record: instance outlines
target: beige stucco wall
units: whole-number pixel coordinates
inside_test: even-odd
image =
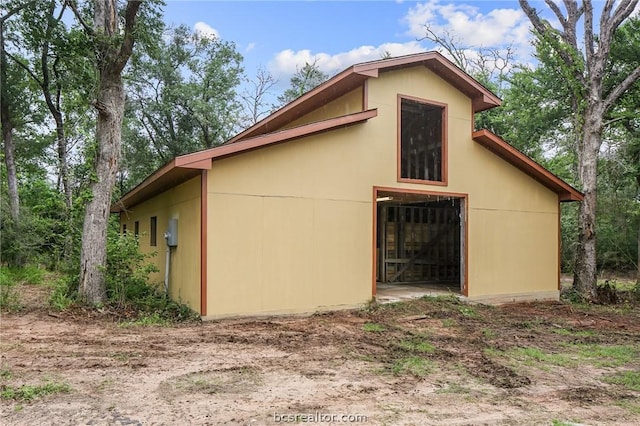
[[[373,264],[373,186],[468,194],[468,285],[470,298],[504,294],[552,294],[557,291],[558,197],[534,180],[490,153],[472,140],[471,101],[422,66],[406,70],[382,73],[379,78],[369,80],[369,108],[378,108],[378,116],[365,123],[215,161],[208,175],[208,316],[217,316],[268,313],[302,312],[325,308],[363,304],[371,298]],[[397,94],[409,95],[448,104],[448,135],[449,181],[447,186],[398,183],[396,176]]]
[[[121,230],[123,222],[127,224],[127,230],[133,233],[135,220],[140,222],[140,230],[139,247],[144,252],[157,254],[150,260],[155,264],[159,271],[150,277],[152,281],[157,283],[161,289],[164,283],[167,247],[164,237],[170,219],[178,219],[178,246],[171,249],[170,278],[169,292],[172,299],[183,302],[196,311],[200,312],[200,177],[197,177],[166,191],[147,201],[132,207],[127,211],[121,213]],[[150,219],[153,215],[157,217],[157,247],[150,246]]]

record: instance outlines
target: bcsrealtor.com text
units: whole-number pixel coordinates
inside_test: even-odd
[[[274,422],[279,423],[325,423],[329,424],[342,423],[364,423],[368,421],[367,416],[358,414],[340,414],[316,412],[314,413],[274,413],[273,416]]]

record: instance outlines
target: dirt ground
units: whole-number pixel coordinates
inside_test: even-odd
[[[620,371],[640,372],[640,307],[588,307],[556,303],[517,304],[495,307],[462,304],[452,299],[427,299],[309,316],[232,320],[171,326],[121,326],[111,317],[79,309],[63,313],[51,312],[43,303],[45,289],[29,285],[25,310],[1,315],[0,353],[0,390],[47,383],[68,384],[69,392],[50,393],[32,401],[0,398],[1,425],[269,425],[282,423],[396,425],[549,425],[553,424],[640,425],[640,391],[605,380]],[[605,350],[611,347],[622,352],[619,358]]]

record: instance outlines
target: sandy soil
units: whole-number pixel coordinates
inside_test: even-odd
[[[32,295],[27,310],[1,315],[1,368],[0,389],[23,384],[68,383],[72,391],[48,395],[31,401],[0,399],[0,423],[7,425],[267,425],[295,422],[298,413],[298,424],[439,425],[550,425],[554,420],[584,424],[640,425],[640,393],[601,380],[615,369],[590,364],[565,366],[513,364],[491,356],[487,349],[499,351],[532,346],[553,354],[564,343],[582,340],[602,344],[637,345],[640,340],[640,308],[629,308],[624,311],[581,309],[560,304],[519,304],[496,308],[460,305],[452,302],[422,300],[374,308],[301,317],[232,320],[165,327],[122,327],[110,317],[79,309],[53,314]],[[419,339],[430,342],[436,350],[425,353],[405,349],[398,343]],[[427,360],[425,369],[401,368],[409,357]],[[640,363],[637,359],[619,368],[639,370]],[[380,323],[382,330],[368,332],[365,323]],[[574,330],[575,334],[555,333],[553,329]]]

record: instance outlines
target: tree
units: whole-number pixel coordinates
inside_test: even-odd
[[[577,135],[578,175],[585,197],[580,207],[579,218],[579,233],[574,276],[574,287],[584,298],[593,299],[596,295],[597,270],[596,261],[596,232],[597,164],[601,146],[606,114],[612,109],[618,100],[640,77],[640,66],[625,75],[620,82],[610,87],[604,85],[613,37],[618,27],[632,14],[639,0],[607,0],[603,6],[597,35],[594,26],[594,12],[591,0],[583,0],[581,6],[575,0],[563,0],[565,12],[552,0],[544,0],[562,27],[557,30],[533,8],[527,0],[519,0],[521,7],[533,25],[538,42],[548,46],[550,53],[556,58],[562,74],[571,91],[571,103],[575,117],[574,130]],[[579,22],[583,22],[584,42],[578,42]]]
[[[241,108],[236,92],[242,74],[241,57],[232,43],[195,33],[185,26],[180,26],[170,31],[165,31],[165,37],[133,55],[130,69],[127,75],[128,88],[127,119],[125,125],[127,141],[124,147],[124,160],[126,187],[137,183],[148,174],[177,155],[217,146],[227,140],[236,129]]]
[[[9,79],[7,53],[5,47],[5,30],[6,24],[11,17],[28,5],[26,3],[17,5],[11,8],[2,16],[0,16],[0,122],[2,129],[2,137],[4,152],[4,159],[7,171],[8,191],[11,217],[14,222],[19,221],[19,212],[20,206],[18,188],[17,173],[15,157],[15,144],[13,138],[13,132],[16,125],[15,120],[16,110],[15,105],[12,105],[12,100],[17,99],[17,94],[10,92],[13,85],[9,84]]]
[[[76,18],[92,42],[95,56],[95,68],[98,75],[97,82],[96,98],[93,104],[97,112],[96,137],[95,179],[90,186],[92,197],[86,207],[83,228],[80,261],[79,294],[83,301],[92,304],[105,302],[105,278],[103,274],[106,263],[107,230],[112,192],[118,170],[122,125],[125,102],[125,92],[121,74],[132,53],[135,39],[136,18],[143,0],[129,0],[121,18],[117,0],[97,0],[93,2],[93,26],[86,21],[87,15],[80,9],[74,0],[67,0],[66,4],[70,6]],[[121,19],[125,28],[120,28]]]
[[[67,213],[72,208],[72,187],[69,168],[69,148],[66,118],[72,116],[71,105],[75,104],[70,100],[76,98],[86,99],[91,86],[93,74],[88,73],[86,38],[75,29],[68,30],[62,21],[67,9],[65,2],[59,8],[56,0],[38,1],[22,12],[20,25],[16,29],[21,35],[21,40],[15,42],[18,50],[26,53],[28,57],[24,58],[8,53],[7,54],[16,64],[23,68],[38,86],[54,124],[57,157],[58,185],[63,191]],[[89,104],[82,101],[81,115],[85,114]],[[82,92],[81,96],[75,95]]]
[[[302,68],[298,68],[296,73],[291,77],[290,86],[278,99],[280,106],[282,106],[296,99],[315,87],[328,80],[329,76],[321,71],[316,60],[312,63],[306,62]]]
[[[277,84],[277,80],[269,72],[260,67],[254,80],[250,81],[251,87],[244,92],[242,96],[242,100],[245,105],[246,116],[245,120],[245,126],[248,127],[256,123],[270,112],[265,99],[271,88]]]

